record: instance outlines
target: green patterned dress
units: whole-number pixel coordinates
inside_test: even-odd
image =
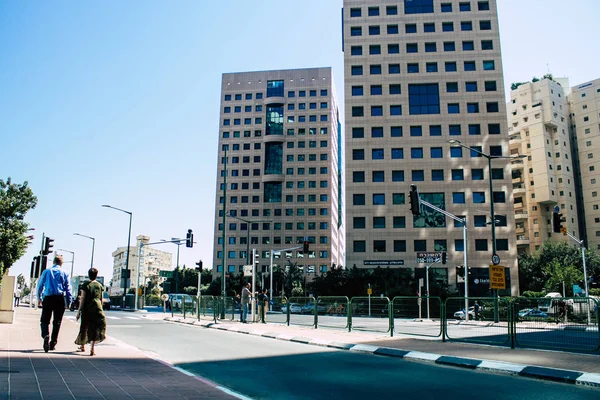
[[[84,293],[84,301],[81,318],[82,324],[82,328],[74,344],[83,345],[92,342],[98,343],[105,340],[106,325],[106,321],[102,306],[102,297],[103,289],[102,285],[95,281],[91,281],[87,285],[83,285],[82,290]]]

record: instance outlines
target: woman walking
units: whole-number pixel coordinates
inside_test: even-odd
[[[81,346],[79,350],[85,352],[85,343],[91,343],[90,356],[95,355],[94,345],[105,340],[106,322],[102,306],[102,298],[103,288],[101,284],[96,281],[98,270],[92,267],[88,272],[90,280],[86,285],[82,285],[80,305],[77,317],[82,319],[80,331],[75,343]]]

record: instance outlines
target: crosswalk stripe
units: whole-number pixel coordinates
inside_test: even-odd
[[[110,319],[116,320],[120,319],[119,317],[109,316],[105,316],[105,318]]]
[[[135,317],[126,317],[127,319],[138,320],[141,318]]]

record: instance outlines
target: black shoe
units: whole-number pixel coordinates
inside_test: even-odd
[[[56,343],[57,342],[50,342],[50,346],[49,350],[53,351],[54,349],[55,351]]]
[[[48,352],[50,347],[49,342],[49,336],[46,336],[44,337],[43,348],[46,353]]]

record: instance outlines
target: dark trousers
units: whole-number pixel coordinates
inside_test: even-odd
[[[48,296],[44,297],[42,305],[42,310],[40,322],[41,324],[41,335],[43,338],[49,335],[49,326],[52,315],[54,314],[52,326],[53,324],[51,339],[51,343],[57,343],[58,336],[62,320],[65,310],[65,299],[63,295],[55,295],[53,296]]]
[[[265,303],[263,302],[262,301],[260,305],[259,303],[259,317],[262,323],[266,322],[265,319]]]

